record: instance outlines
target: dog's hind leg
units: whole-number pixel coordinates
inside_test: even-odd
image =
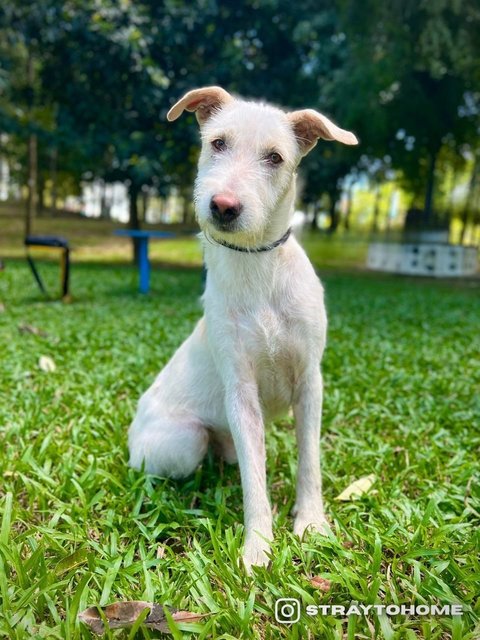
[[[207,430],[195,417],[180,416],[176,418],[172,416],[160,416],[147,420],[142,416],[137,416],[130,429],[129,436],[130,466],[139,469],[144,465],[145,472],[160,476],[174,478],[183,478],[193,473],[205,456],[208,446],[209,435]]]
[[[228,464],[233,464],[239,461],[238,459],[233,439],[230,433],[225,431],[211,431],[211,442],[214,452]]]

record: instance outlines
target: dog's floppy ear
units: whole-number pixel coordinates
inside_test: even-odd
[[[213,113],[227,103],[233,100],[232,96],[220,87],[212,86],[193,90],[184,95],[169,111],[167,115],[168,121],[173,121],[180,117],[184,110],[195,112],[198,121],[200,125],[207,121]]]
[[[303,155],[307,154],[316,144],[319,138],[338,141],[348,145],[357,145],[358,141],[355,135],[351,132],[338,127],[325,116],[311,109],[306,109],[293,112],[286,114],[292,126],[299,145]]]

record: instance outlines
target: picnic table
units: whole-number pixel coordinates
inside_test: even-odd
[[[114,231],[115,235],[127,237],[138,240],[138,257],[139,279],[139,289],[140,293],[148,293],[150,284],[150,263],[148,255],[149,240],[152,238],[163,239],[175,237],[177,234],[173,232],[163,231],[152,231],[136,230],[122,229]]]

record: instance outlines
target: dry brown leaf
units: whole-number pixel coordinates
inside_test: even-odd
[[[341,501],[350,501],[354,500],[369,491],[369,490],[375,481],[376,477],[373,473],[357,480],[352,483],[334,499]]]
[[[102,607],[92,606],[80,613],[77,618],[88,625],[93,632],[99,635],[104,633],[104,623],[99,611],[100,608],[111,629],[122,628],[132,626],[147,607],[150,610],[143,623],[147,627],[165,633],[169,633],[169,628],[166,619],[163,606],[159,604],[142,601],[128,601],[124,602],[118,602]],[[178,623],[193,623],[210,614],[201,614],[184,611],[177,611],[173,609],[168,609],[174,621]]]
[[[201,614],[192,612],[184,611],[178,611],[171,615],[173,619],[176,623],[193,623],[202,619],[208,616],[210,614]]]
[[[1,302],[0,303],[0,313],[2,313],[6,311],[6,309],[5,305]]]
[[[53,372],[56,370],[56,366],[54,361],[51,357],[42,355],[39,359],[39,366],[42,371],[47,372]]]
[[[320,576],[313,576],[310,580],[310,584],[314,587],[325,593],[329,592],[331,587],[331,581]]]
[[[104,630],[104,623],[99,611],[101,609],[111,629],[120,628],[133,625],[139,616],[145,608],[150,609],[150,612],[145,621],[145,622],[152,616],[160,622],[165,619],[162,606],[143,601],[125,601],[111,604],[104,607],[91,606],[79,614],[79,619],[90,627],[95,634],[103,634]]]
[[[157,559],[161,559],[165,557],[166,549],[163,545],[159,544],[157,548],[156,555]]]
[[[48,334],[44,331],[35,326],[30,324],[25,323],[23,324],[18,325],[18,330],[22,333],[27,333],[38,336],[43,337],[48,337]]]

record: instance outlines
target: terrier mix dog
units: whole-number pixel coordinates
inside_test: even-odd
[[[269,105],[237,99],[217,86],[190,91],[170,109],[167,118],[175,121],[185,110],[195,112],[201,129],[202,145],[195,188],[196,213],[202,233],[208,275],[204,297],[205,315],[143,396],[129,431],[130,465],[156,475],[178,478],[190,475],[204,458],[210,440],[228,462],[239,461],[244,501],[245,540],[242,560],[247,567],[266,564],[272,533],[272,515],[266,484],[265,423],[293,408],[299,454],[293,531],[301,537],[308,527],[321,532],[326,525],[321,491],[320,442],[322,383],[320,364],[325,344],[327,323],[321,284],[303,250],[289,231],[295,196],[296,169],[302,157],[315,146],[319,138],[357,145],[357,138],[311,109],[287,113]]]

